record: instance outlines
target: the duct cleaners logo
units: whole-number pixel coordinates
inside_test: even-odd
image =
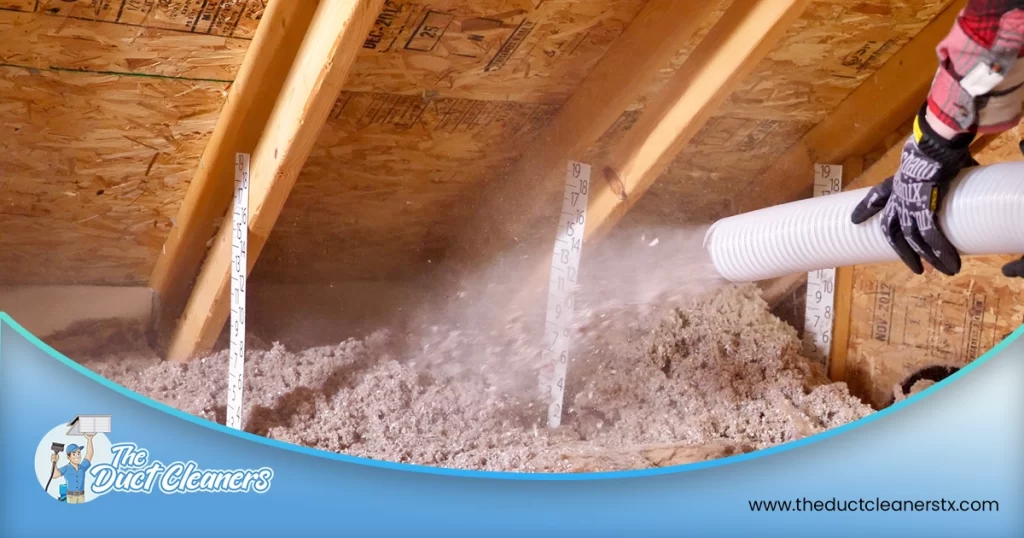
[[[270,488],[274,473],[270,468],[228,470],[203,469],[194,461],[164,463],[153,458],[147,449],[130,442],[111,443],[106,434],[111,432],[111,415],[79,415],[69,423],[56,426],[40,441],[35,454],[35,471],[40,484],[51,497],[70,504],[83,504],[111,492],[134,493],[163,493],[168,494],[206,492],[211,493],[266,493]]]

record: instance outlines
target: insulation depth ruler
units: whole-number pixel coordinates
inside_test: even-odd
[[[230,351],[227,412],[227,426],[237,429],[242,429],[243,376],[244,378],[246,302],[247,251],[250,154],[237,153],[236,157],[235,176],[235,190],[233,216],[231,280]]]
[[[809,272],[805,308],[804,351],[807,356],[823,361],[828,369],[833,334],[835,298],[835,267]],[[842,166],[837,165],[817,164],[815,169],[813,197],[818,197],[839,193],[842,189]]]
[[[586,220],[591,166],[571,160],[568,164],[563,202],[552,259],[545,327],[545,355],[553,366],[553,373],[549,386],[550,401],[548,411],[548,427],[555,428],[560,426],[562,413],[570,343],[571,328]]]

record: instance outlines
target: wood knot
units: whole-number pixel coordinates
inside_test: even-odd
[[[620,201],[626,201],[627,197],[624,184],[621,179],[618,173],[610,167],[605,167],[603,171],[605,179],[612,191]]]

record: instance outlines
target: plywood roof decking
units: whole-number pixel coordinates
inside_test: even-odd
[[[85,2],[0,0],[0,148],[0,228],[0,280],[13,283],[78,282],[103,283],[144,283],[166,236],[224,99],[225,91],[241,60],[258,20],[233,8],[220,17],[239,38],[225,39],[226,27],[194,24],[179,10],[185,3],[125,2],[117,13],[110,9],[111,2]]]
[[[377,23],[257,266],[255,277],[285,281],[403,277],[443,255],[447,240],[466,215],[465,199],[484,174],[499,175],[524,141],[554,113],[643,4],[643,0],[541,1],[391,0]],[[145,283],[258,19],[260,1],[171,0],[67,1],[0,0],[0,182],[0,252],[0,282]],[[832,1],[817,1],[631,214],[633,223],[700,221],[729,214],[736,190],[822,118],[949,2],[942,0]],[[628,116],[617,127],[629,128]]]
[[[202,142],[208,137],[225,88],[241,61],[248,41],[228,35],[252,34],[246,21],[254,17],[260,2],[122,2],[123,12],[92,7],[111,4],[81,0],[73,4],[0,1],[0,52],[5,69],[0,100],[23,105],[5,109],[4,123],[19,123],[27,130],[5,138],[4,179],[12,188],[4,190],[4,233],[0,248],[17,251],[20,262],[5,256],[0,265],[3,280],[13,282],[78,280],[123,283],[145,282],[163,239],[142,246],[119,234],[147,224],[165,233],[189,176],[174,176],[174,185],[132,199],[117,193],[97,201],[81,195],[103,191],[107,183],[149,183],[144,173],[156,150],[116,137],[161,138],[156,131],[189,127],[188,135],[201,141],[198,146],[173,153],[186,171],[197,166]],[[274,244],[286,245],[287,260],[317,259],[317,244],[351,244],[351,223],[373,222],[375,215],[360,195],[334,201],[321,191],[346,192],[349,184],[380,199],[396,184],[431,187],[484,156],[492,160],[524,126],[537,125],[567,96],[642,5],[642,0],[539,3],[495,0],[471,2],[389,2],[367,42],[335,114],[303,178],[266,258],[273,261]],[[167,96],[194,95],[199,102],[182,104],[162,97],[155,103],[121,102],[127,108],[165,107],[172,113],[141,118],[105,115],[106,133],[79,121],[96,113],[79,102],[65,102],[63,85],[83,85],[86,76],[116,87],[125,101],[147,99],[137,88],[144,82]],[[53,162],[104,161],[132,152],[141,164],[120,168],[115,176],[62,173]],[[89,221],[71,220],[57,236],[48,232],[50,216],[42,205],[63,195]],[[388,246],[405,249],[390,259],[401,260],[412,243],[403,236],[383,243],[371,228],[366,231],[375,251]],[[47,80],[59,86],[46,103],[18,77]],[[298,243],[289,246],[289,215],[313,215],[294,235]],[[83,94],[84,101],[102,104],[114,89],[97,87]],[[36,109],[56,111],[51,125],[36,125],[31,116]],[[435,215],[447,189],[425,190]],[[46,156],[34,170],[5,161]],[[87,249],[105,248],[102,260],[89,261]],[[127,12],[140,13],[129,26],[123,22]],[[153,63],[152,58],[165,58],[177,68]],[[200,15],[200,5],[215,22],[210,24]],[[311,211],[294,205],[312,199]],[[166,174],[154,168],[150,173],[164,181]],[[71,147],[60,148],[60,140],[74,141]],[[416,234],[416,221],[404,228]],[[46,258],[47,265],[26,262]],[[364,274],[377,274],[363,263]],[[222,3],[231,9],[210,9]],[[51,4],[63,9],[51,14]]]
[[[966,257],[961,273],[951,278],[931,270],[920,276],[911,273],[900,263],[859,267],[855,269],[851,333],[848,363],[850,388],[877,406],[885,405],[895,385],[920,368],[936,365],[963,366],[984,354],[1024,323],[1024,303],[1014,300],[1024,289],[1024,285],[1016,279],[1008,279],[1001,274],[1001,266],[1015,258],[1007,256]]]

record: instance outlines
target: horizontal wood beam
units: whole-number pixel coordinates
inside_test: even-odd
[[[824,120],[808,132],[801,140],[738,193],[735,203],[735,213],[742,213],[798,199],[809,192],[813,181],[813,167],[815,163],[837,164],[852,156],[863,156],[885,137],[894,131],[917,111],[925,100],[938,66],[936,47],[951,29],[966,0],[955,0],[877,71],[863,83]]]
[[[807,6],[809,0],[735,0],[707,36],[692,53],[622,141],[613,148],[604,166],[597,168],[597,178],[592,178],[593,189],[588,210],[586,238],[592,242],[604,236],[641,197],[658,178],[682,149],[710,119],[713,113],[778,42]]]
[[[637,101],[693,35],[715,6],[714,2],[685,2],[674,0],[649,0],[562,107],[550,124],[530,143],[508,173],[481,186],[472,226],[466,226],[466,234],[454,241],[448,255],[452,262],[473,265],[506,255],[523,240],[536,236],[537,217],[547,208],[557,208],[562,192],[563,170],[568,159],[581,153],[598,140],[633,103]]]
[[[252,269],[297,179],[342,88],[371,25],[381,10],[384,0],[320,0],[316,11],[264,131],[251,157],[249,210],[248,271]],[[220,228],[195,285],[183,315],[174,333],[168,353],[168,360],[183,361],[212,348],[229,315],[230,299],[231,225]]]

